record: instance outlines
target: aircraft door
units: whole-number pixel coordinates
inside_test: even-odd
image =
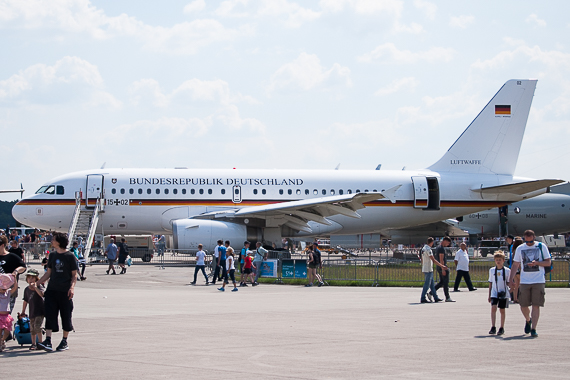
[[[241,190],[241,186],[237,185],[234,185],[232,189],[232,199],[233,203],[241,203],[242,201]]]
[[[103,175],[88,175],[87,180],[85,196],[86,207],[95,207],[97,198],[103,198]]]
[[[414,208],[419,208],[424,209],[428,207],[428,187],[427,178],[422,176],[412,176],[412,180],[414,191]]]

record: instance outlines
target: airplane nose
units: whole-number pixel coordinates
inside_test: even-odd
[[[26,224],[27,216],[26,210],[26,206],[21,205],[19,201],[18,203],[17,203],[13,206],[12,211],[12,215],[18,222],[22,224]]]

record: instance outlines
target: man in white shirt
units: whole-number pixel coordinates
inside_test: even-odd
[[[210,285],[209,284],[208,278],[205,271],[205,258],[206,254],[203,250],[203,245],[199,243],[198,247],[198,251],[196,254],[196,263],[193,282],[191,282],[191,285],[196,285],[197,275],[200,270],[203,274],[206,282],[206,285]]]
[[[530,333],[532,337],[538,337],[536,329],[540,314],[540,307],[543,307],[545,302],[545,267],[551,267],[551,256],[546,245],[535,241],[535,233],[531,230],[526,230],[523,236],[526,243],[517,247],[513,261],[509,282],[510,285],[518,269],[520,268],[520,288],[519,302],[521,310],[526,322],[524,330],[525,334]],[[532,312],[530,309],[532,305]]]
[[[420,258],[422,263],[422,272],[424,273],[425,279],[420,300],[421,303],[429,303],[432,301],[429,301],[425,298],[427,294],[430,299],[433,297],[435,302],[439,302],[444,301],[438,297],[436,292],[435,285],[433,277],[433,263],[445,270],[449,269],[444,265],[437,261],[434,257],[431,249],[434,243],[434,239],[431,237],[429,237],[426,244],[422,249],[421,256]],[[428,293],[428,289],[430,289],[431,293]]]
[[[454,285],[454,292],[458,292],[462,276],[464,278],[469,291],[474,291],[478,288],[474,288],[471,281],[469,271],[469,258],[466,245],[465,243],[460,243],[460,249],[456,253],[454,261],[456,266],[456,277]]]

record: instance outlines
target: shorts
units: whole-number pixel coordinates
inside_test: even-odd
[[[30,318],[30,333],[33,335],[42,333],[42,331],[41,331],[44,318],[44,316],[37,316],[33,318]]]
[[[120,255],[119,254],[119,258],[118,263],[121,264],[125,264],[127,257],[128,256]]]
[[[109,259],[108,257],[108,263],[111,264],[115,264],[113,263],[117,260],[115,259]]]
[[[521,307],[538,306],[543,307],[545,302],[545,283],[537,283],[535,284],[520,284],[519,291],[520,291],[518,299],[519,303]]]
[[[309,263],[308,266],[308,268],[312,269],[316,269],[317,267],[317,265],[313,263]]]
[[[48,289],[44,294],[45,298],[44,303],[46,323],[45,326],[46,330],[52,330],[52,332],[59,332],[58,315],[61,316],[63,331],[73,331],[72,319],[73,301],[69,299],[68,292],[62,291],[56,291]]]
[[[491,305],[493,306],[498,305],[499,310],[500,309],[504,309],[508,308],[508,302],[509,300],[507,298],[501,299],[494,297],[492,297],[491,300]]]
[[[251,274],[252,272],[252,268],[244,268],[243,271],[244,274]]]
[[[12,331],[12,324],[14,320],[13,319],[10,314],[0,314],[0,329],[7,329],[8,331]]]

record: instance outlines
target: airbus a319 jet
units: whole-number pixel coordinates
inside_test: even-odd
[[[553,179],[534,179],[513,177],[537,80],[508,80],[438,162],[423,170],[390,171],[386,170],[355,171],[323,170],[216,170],[179,168],[175,169],[99,169],[71,173],[50,180],[34,194],[18,202],[13,209],[13,216],[21,223],[43,229],[68,231],[76,204],[76,195],[80,193],[82,208],[92,208],[99,204],[104,211],[100,216],[98,230],[106,234],[173,234],[174,249],[195,249],[199,243],[211,250],[219,238],[239,242],[246,240],[280,244],[282,237],[299,238],[336,234],[345,235],[378,233],[382,230],[422,225],[505,205],[544,193],[547,187],[564,181]]]

